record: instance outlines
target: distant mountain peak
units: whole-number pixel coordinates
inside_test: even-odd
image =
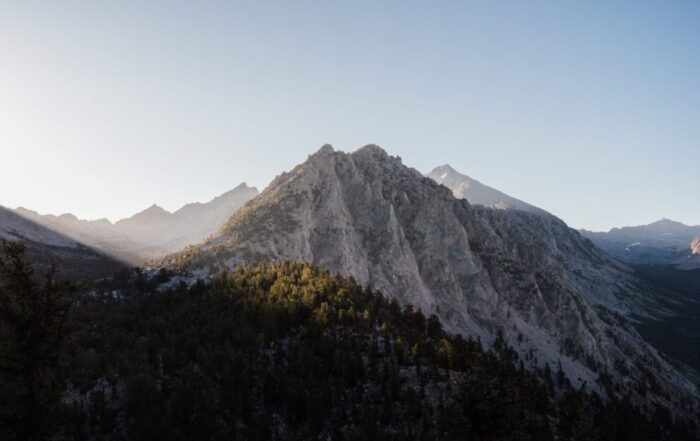
[[[57,218],[65,221],[78,221],[79,219],[74,215],[70,213],[64,213],[60,215]]]
[[[219,202],[225,199],[230,198],[237,198],[244,194],[251,194],[254,196],[259,193],[258,188],[249,186],[245,183],[243,183],[230,190],[214,198],[207,203]],[[202,203],[191,203],[190,205],[202,205]]]
[[[318,154],[331,154],[335,152],[335,151],[331,144],[325,144],[315,153]]]
[[[377,145],[373,144],[368,144],[356,150],[353,154],[360,155],[367,154],[379,156],[384,157],[388,156],[387,152],[383,149]]]
[[[479,205],[500,209],[516,209],[544,215],[547,212],[518,199],[512,197],[494,188],[488,186],[466,175],[460,173],[448,164],[444,164],[435,168],[430,172],[426,176],[441,184],[452,190],[454,196],[460,199],[466,199],[470,204]]]
[[[141,220],[145,219],[166,218],[172,216],[172,213],[165,209],[154,203],[152,205],[129,218],[118,221],[117,223],[121,223],[130,220],[138,219]]]
[[[239,190],[243,190],[252,188],[256,188],[248,186],[246,182],[243,182],[232,189],[232,191]]]
[[[627,376],[616,373],[613,363],[619,359],[642,360],[663,376],[662,389],[681,394],[688,382],[622,322],[633,310],[638,294],[628,288],[637,282],[627,267],[619,264],[552,215],[533,215],[522,210],[475,207],[462,200],[456,200],[448,189],[425,177],[372,144],[351,153],[323,149],[289,172],[283,173],[254,200],[235,214],[219,232],[202,243],[165,260],[202,276],[222,269],[268,261],[291,260],[308,262],[351,277],[367,287],[422,310],[426,314],[435,313],[448,330],[479,337],[483,343],[493,343],[500,330],[504,339],[522,354],[529,354],[532,367],[558,366],[578,388],[584,381],[597,392],[602,392],[597,368],[602,365],[624,392],[636,393]],[[482,185],[496,198],[486,205],[543,211]],[[646,381],[636,370],[634,383]],[[650,398],[637,395],[632,399],[647,402]],[[652,401],[664,400],[657,393]]]
[[[675,265],[681,269],[687,269],[700,268],[700,241],[696,242],[700,234],[700,226],[690,226],[666,217],[645,225],[616,227],[606,232],[579,231],[585,236],[592,240],[595,244],[613,256],[627,263],[642,264],[656,264]]]
[[[686,225],[678,221],[676,221],[665,217],[661,219],[650,224],[648,225],[663,226],[681,226],[685,227]]]
[[[152,204],[152,205],[147,208],[144,212],[154,211],[161,212],[169,212],[155,203]]]
[[[443,165],[438,166],[432,170],[429,174],[438,173],[458,173],[451,165],[447,164],[443,164]]]

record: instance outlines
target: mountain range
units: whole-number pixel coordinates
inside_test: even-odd
[[[624,262],[632,264],[665,264],[684,269],[700,268],[700,226],[689,226],[666,218],[647,225],[628,227],[614,228],[607,232],[597,232],[581,229],[580,233],[609,254]],[[471,204],[501,209],[515,209],[544,215],[550,213],[506,194],[458,172],[448,164],[434,168],[427,176],[452,190],[455,197],[467,199]]]
[[[0,206],[0,239],[11,241],[21,241],[25,244],[29,259],[41,267],[52,265],[64,275],[71,277],[83,279],[94,279],[109,276],[124,267],[123,263],[105,254],[83,244],[74,239],[45,226],[27,219],[13,211]]]
[[[171,213],[155,204],[132,216],[113,223],[106,219],[90,221],[79,219],[72,214],[52,215],[42,215],[36,212],[22,207],[15,209],[14,213],[29,221],[29,225],[39,225],[66,239],[77,242],[131,265],[139,265],[150,259],[156,258],[200,242],[220,228],[234,212],[258,194],[258,189],[241,184],[233,189],[205,203],[190,203]],[[25,228],[23,237],[41,243],[42,237],[34,237],[31,228]],[[16,217],[14,222],[22,222]]]
[[[22,208],[11,210],[0,207],[0,238],[24,240],[41,253],[81,250],[76,266],[91,266],[90,259],[139,265],[150,259],[150,269],[173,268],[182,274],[174,280],[191,282],[228,270],[265,261],[303,261],[350,278],[406,307],[417,308],[427,315],[435,314],[448,332],[479,339],[486,347],[504,343],[517,353],[525,370],[562,373],[572,385],[612,398],[630,401],[651,416],[659,407],[679,416],[691,417],[699,411],[700,399],[692,368],[684,364],[683,357],[668,358],[662,338],[653,345],[639,333],[640,323],[663,323],[681,313],[669,305],[666,291],[653,288],[652,277],[643,277],[608,243],[643,243],[655,248],[687,246],[688,262],[700,255],[700,239],[693,228],[667,221],[646,226],[617,229],[605,234],[573,230],[556,216],[463,175],[444,164],[424,176],[373,144],[347,154],[326,145],[292,170],[278,175],[262,193],[244,184],[206,203],[189,204],[172,213],[155,205],[119,222],[81,220],[72,215],[44,215]],[[696,341],[692,333],[683,343]]]
[[[268,260],[294,260],[308,262],[352,278],[401,302],[438,316],[445,327],[451,332],[478,337],[487,345],[501,338],[519,353],[529,369],[559,366],[572,383],[602,393],[628,398],[651,413],[656,405],[682,412],[697,410],[698,387],[646,342],[632,326],[633,317],[660,315],[664,313],[632,269],[609,256],[560,220],[539,209],[497,209],[473,205],[444,186],[406,166],[377,146],[369,145],[350,154],[336,151],[327,145],[291,171],[280,175],[257,197],[236,213],[218,233],[203,243],[168,257],[164,263],[201,277],[225,269]],[[513,199],[504,199],[510,208],[515,206]]]
[[[690,226],[668,219],[663,219],[647,225],[614,228],[607,232],[596,232],[581,230],[581,234],[588,238],[608,253],[625,262],[635,264],[663,264],[672,265],[682,269],[700,268],[700,226]]]

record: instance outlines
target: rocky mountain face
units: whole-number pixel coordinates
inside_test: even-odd
[[[197,203],[187,204],[173,214],[155,204],[129,218],[123,219],[113,224],[106,219],[92,221],[82,220],[68,213],[58,216],[41,214],[22,208],[15,209],[15,213],[26,219],[53,231],[64,237],[80,242],[130,264],[141,264],[146,260],[177,251],[189,245],[198,243],[217,231],[238,209],[259,193],[256,188],[242,184],[206,203]]]
[[[698,238],[694,239],[692,243],[691,244],[691,254],[696,255],[700,255],[700,235]]]
[[[588,238],[608,253],[625,262],[636,264],[667,264],[676,266],[680,269],[687,269],[700,268],[700,256],[695,250],[693,241],[700,236],[700,226],[690,226],[667,219],[663,219],[650,224],[631,227],[614,228],[607,232],[596,232],[581,230],[581,234]]]
[[[437,167],[427,174],[426,176],[443,185],[450,189],[456,198],[461,199],[467,199],[470,204],[503,209],[516,209],[541,214],[547,214],[544,210],[512,197],[498,190],[483,184],[480,182],[458,172],[448,164]]]
[[[349,155],[326,145],[304,163],[277,177],[265,191],[235,214],[218,234],[200,245],[169,257],[166,262],[203,276],[225,268],[267,260],[295,260],[309,262],[346,275],[403,303],[415,305],[426,313],[435,313],[449,331],[478,337],[487,345],[501,337],[518,352],[527,369],[560,368],[575,385],[585,385],[604,395],[626,396],[650,413],[656,404],[687,416],[698,410],[698,388],[646,343],[628,322],[628,318],[654,309],[638,306],[651,301],[639,286],[644,285],[629,268],[617,262],[554,216],[537,214],[524,210],[501,210],[471,205],[467,200],[456,198],[452,191],[408,167],[376,146],[367,146]]]

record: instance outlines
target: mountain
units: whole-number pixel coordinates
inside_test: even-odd
[[[199,243],[219,230],[231,216],[245,204],[259,194],[258,190],[254,187],[249,187],[244,183],[231,190],[217,197],[206,203],[191,203],[184,206],[174,213],[174,217],[178,226],[179,241],[172,245],[179,250],[186,245]]]
[[[516,199],[465,175],[459,173],[448,164],[437,167],[430,172],[426,176],[443,185],[451,190],[456,198],[461,199],[467,199],[470,204],[505,209],[516,209],[545,215],[545,211],[520,200]]]
[[[647,225],[614,228],[607,232],[596,232],[581,230],[581,234],[588,238],[608,253],[625,262],[636,264],[670,264],[682,269],[700,268],[700,256],[696,240],[700,237],[700,226],[688,226],[682,223],[667,219],[663,219]]]
[[[163,283],[173,275],[161,270],[154,278],[139,270],[113,284],[106,281],[73,310],[74,323],[82,330],[64,351],[57,374],[65,376],[63,396],[70,400],[72,418],[65,418],[64,438],[90,440],[460,440],[469,439],[497,441],[588,440],[690,440],[696,437],[656,415],[651,424],[627,406],[603,402],[558,380],[559,392],[554,394],[555,383],[542,372],[545,382],[518,367],[506,346],[487,353],[478,342],[445,333],[438,320],[398,304],[347,279],[307,264],[283,262],[243,268],[188,287],[176,283],[163,290]],[[2,414],[17,414],[12,388],[6,387],[0,405]],[[0,380],[16,385],[18,377],[0,371]],[[0,439],[15,439],[12,435],[0,424]]]
[[[107,276],[123,268],[122,264],[114,259],[75,240],[26,218],[5,207],[0,206],[0,239],[10,241],[20,241],[26,244],[28,258],[42,269],[53,263],[62,271],[58,274],[75,278],[92,280]]]
[[[165,262],[203,277],[222,269],[269,260],[291,260],[308,262],[350,277],[406,305],[414,305],[427,314],[436,314],[448,331],[480,338],[487,345],[501,339],[516,350],[527,369],[559,368],[577,388],[585,383],[589,389],[606,396],[626,397],[649,413],[657,406],[688,416],[698,411],[698,388],[648,344],[630,324],[630,317],[657,312],[633,271],[610,257],[554,216],[543,216],[522,210],[502,210],[470,205],[466,200],[455,198],[450,190],[405,165],[373,144],[350,154],[335,151],[328,144],[290,172],[281,174],[262,193],[233,216],[219,233],[200,245],[168,257]]]
[[[57,216],[49,214],[43,215],[35,211],[20,207],[13,211],[27,220],[61,234],[76,241],[83,243],[119,260],[136,266],[149,256],[157,255],[159,249],[148,243],[133,239],[126,235],[115,231],[114,225],[106,219],[95,220],[91,221],[80,219],[71,214],[64,214]]]
[[[120,220],[113,224],[105,219],[90,221],[79,219],[71,214],[64,214],[59,216],[45,215],[20,207],[14,211],[25,218],[74,240],[83,243],[118,259],[131,264],[141,264],[147,260],[175,252],[189,245],[198,243],[218,230],[233,213],[259,193],[256,188],[242,184],[206,203],[191,203],[172,213],[154,204],[148,208],[128,218]]]

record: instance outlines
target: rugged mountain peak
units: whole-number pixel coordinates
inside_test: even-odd
[[[107,227],[107,226],[111,226],[112,224],[110,220],[106,218],[102,218],[91,221],[95,223],[95,224]]]
[[[700,231],[700,226],[695,227],[686,225],[680,222],[666,218],[661,219],[645,225],[631,226],[615,227],[608,231],[611,233],[625,233],[633,232],[636,230],[665,235],[676,234],[685,235],[692,234],[692,231],[696,230]]]
[[[169,218],[173,215],[168,211],[154,203],[154,204],[130,217],[117,221],[115,225],[119,225],[127,223],[131,223],[135,221],[153,220]]]
[[[676,221],[665,217],[657,221],[651,223],[650,225],[665,226],[685,226],[685,225],[678,221]]]
[[[448,164],[444,164],[433,169],[429,174],[430,176],[435,175],[458,174],[458,173],[453,167]]]
[[[154,203],[146,209],[141,212],[144,213],[155,213],[166,214],[170,214],[170,212],[165,209]]]
[[[368,144],[356,150],[352,155],[368,155],[376,157],[381,158],[387,157],[388,155],[386,151],[380,147],[374,144]]]
[[[248,186],[246,182],[243,182],[235,187],[231,190],[223,194],[227,194],[236,191],[252,190],[256,190],[257,192],[257,188],[255,187]]]
[[[584,383],[601,394],[607,388],[600,380],[603,371],[615,385],[639,403],[668,403],[667,395],[677,404],[680,397],[697,396],[694,387],[638,335],[622,317],[631,314],[641,295],[632,288],[638,282],[628,268],[617,263],[555,217],[518,210],[496,210],[475,206],[454,197],[450,190],[406,166],[373,145],[349,154],[326,149],[279,177],[257,197],[232,217],[221,232],[200,245],[168,259],[200,274],[267,260],[293,260],[309,262],[348,276],[405,304],[412,304],[428,314],[436,313],[449,331],[480,337],[488,345],[499,335],[518,351],[531,369],[560,368],[577,387]],[[653,371],[664,392],[648,391],[643,372]]]
[[[324,155],[333,154],[335,151],[331,144],[325,144],[314,154],[317,155]]]
[[[211,201],[204,203],[197,202],[188,204],[179,210],[175,212],[176,214],[184,210],[188,207],[197,206],[203,206],[209,204],[215,205],[216,204],[225,204],[237,199],[245,199],[247,200],[257,195],[259,192],[257,188],[248,186],[245,182],[218,196],[214,197]]]
[[[63,221],[76,222],[80,220],[74,215],[70,213],[64,213],[60,215],[59,214],[58,219]]]
[[[547,212],[501,192],[457,171],[449,165],[445,164],[434,169],[426,175],[434,181],[447,187],[452,191],[455,197],[462,199],[466,199],[472,204],[477,205],[481,205],[505,210],[510,209],[516,209],[539,214],[548,214]]]

